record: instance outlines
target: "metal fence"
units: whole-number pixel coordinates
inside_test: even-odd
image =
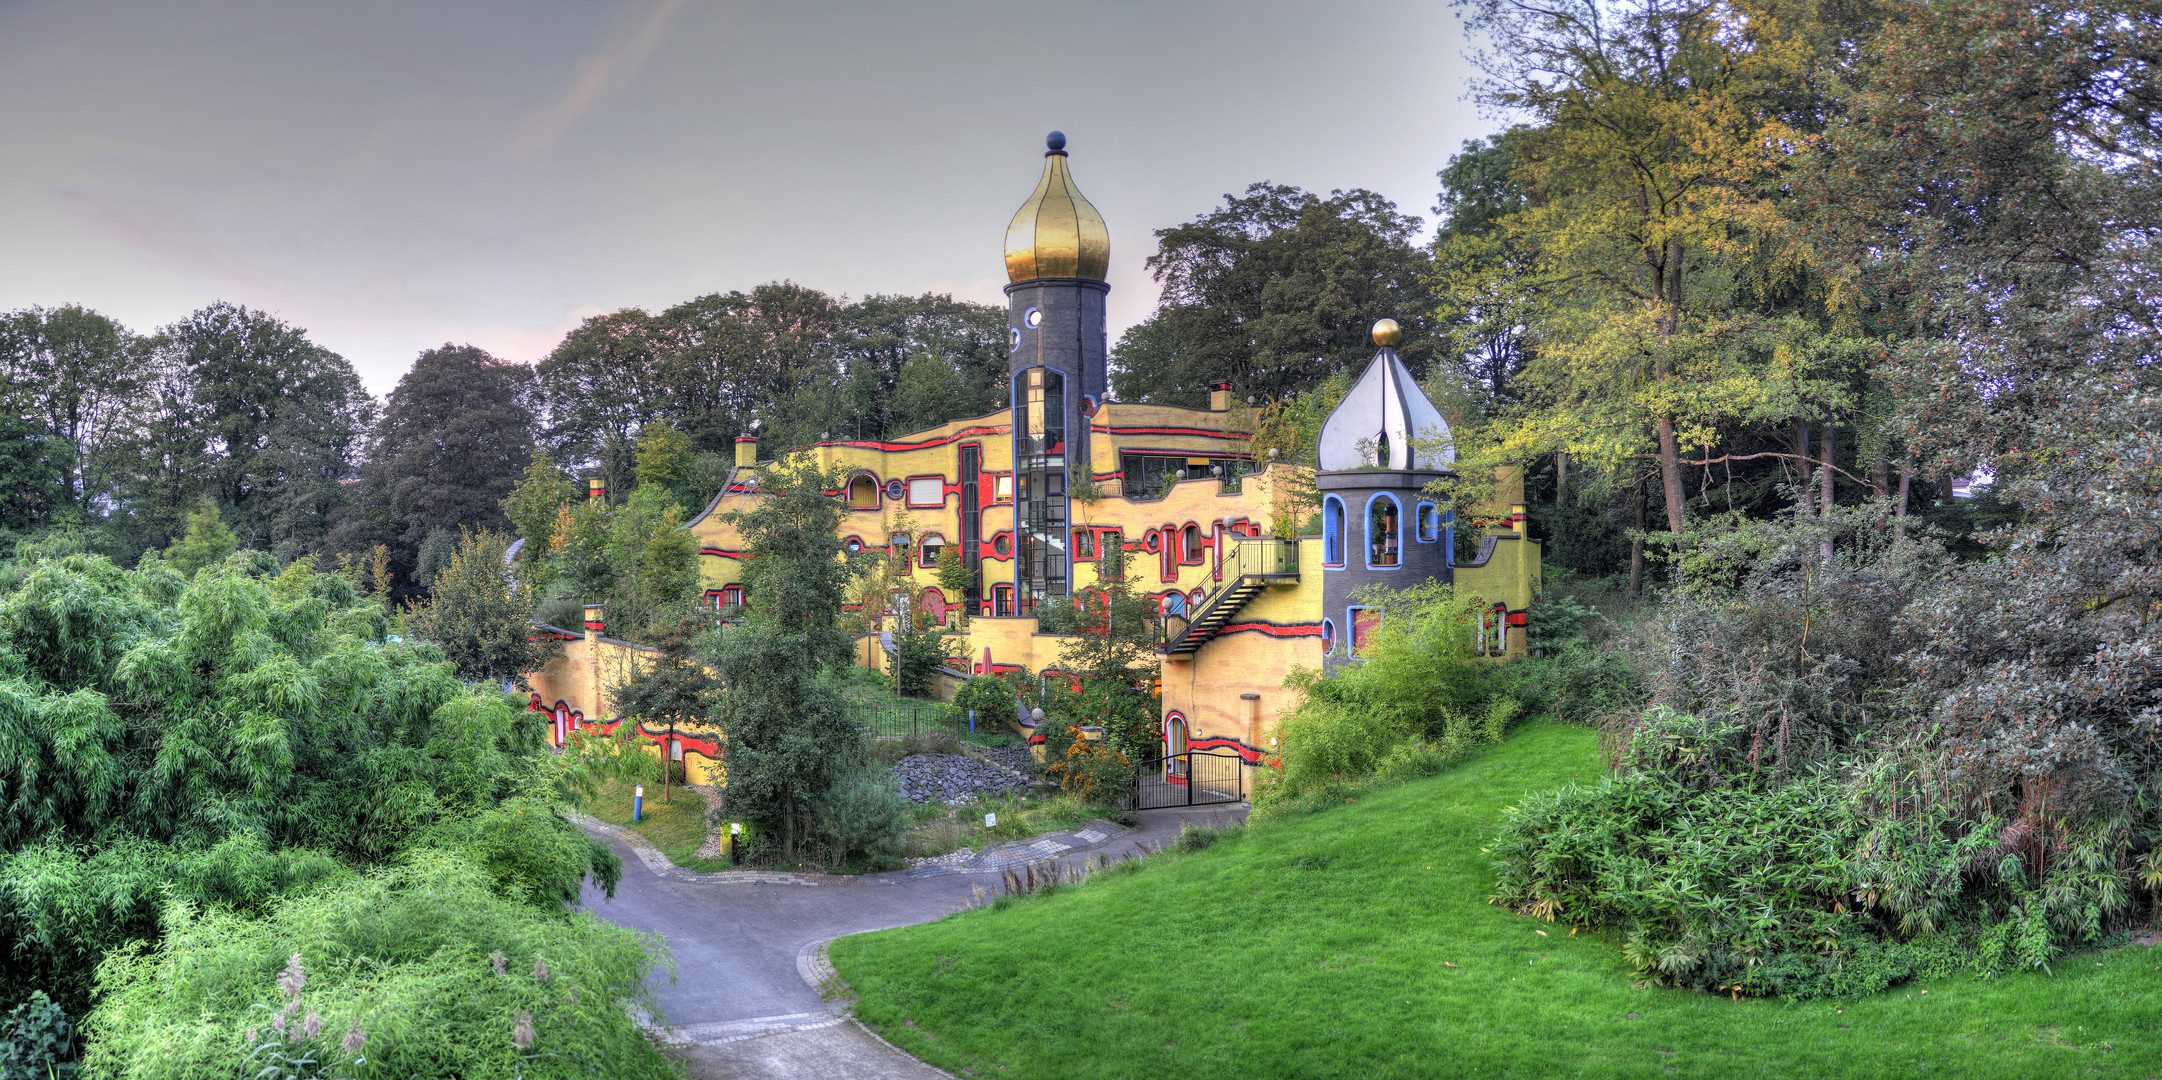
[[[1236,753],[1192,751],[1141,762],[1131,797],[1131,808],[1138,810],[1243,802],[1246,762]]]
[[[965,719],[957,726],[949,719],[950,711],[943,702],[883,701],[864,703],[852,703],[849,707],[850,722],[877,738],[903,738],[929,731],[955,732],[966,729]]]

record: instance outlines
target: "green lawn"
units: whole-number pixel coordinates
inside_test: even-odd
[[[700,859],[694,854],[703,843],[705,834],[704,804],[698,792],[672,786],[669,799],[664,800],[657,778],[646,783],[646,793],[641,820],[634,825],[631,820],[635,780],[609,780],[595,795],[586,799],[581,809],[599,819],[635,830],[679,867],[700,873],[730,869],[724,859]]]
[[[1444,776],[1377,792],[1327,814],[1234,832],[1208,850],[1159,856],[1133,873],[1114,872],[1083,885],[918,926],[843,939],[831,947],[832,960],[858,993],[857,1015],[892,1042],[959,1075],[1027,1077],[1672,1077],[2159,1077],[2162,1073],[2162,948],[2064,956],[2053,969],[1990,981],[1959,977],[1906,986],[1872,999],[1794,1004],[1637,988],[1613,940],[1510,914],[1485,902],[1494,877],[1480,847],[1504,807],[1524,793],[1598,775],[1595,736],[1587,730],[1541,725]]]

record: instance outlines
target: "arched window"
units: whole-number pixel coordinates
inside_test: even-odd
[[[1332,619],[1324,618],[1321,623],[1321,645],[1324,657],[1333,655],[1336,651],[1337,639],[1336,625]]]
[[[1326,565],[1341,565],[1345,562],[1344,545],[1345,508],[1340,498],[1332,495],[1325,498],[1322,515],[1323,539],[1324,546],[1323,560]]]
[[[851,479],[848,490],[848,504],[851,509],[876,509],[879,505],[879,491],[876,479],[867,474],[860,474]]]
[[[1430,543],[1438,541],[1440,534],[1440,514],[1436,504],[1428,502],[1421,502],[1416,508],[1416,537],[1419,542]]]
[[[1195,524],[1186,524],[1180,532],[1181,542],[1181,561],[1190,564],[1203,562],[1206,558],[1207,547],[1201,532]]]
[[[935,568],[945,541],[942,535],[936,532],[925,534],[919,546],[919,565],[924,568]]]
[[[1175,592],[1167,595],[1161,600],[1161,607],[1164,615],[1184,617],[1187,610],[1187,602],[1185,594]]]
[[[919,598],[919,607],[924,619],[924,625],[943,626],[947,625],[949,607],[942,591],[934,587],[924,589]]]
[[[1400,538],[1401,526],[1401,512],[1395,497],[1385,494],[1376,494],[1368,502],[1366,537],[1368,568],[1390,568],[1399,566],[1401,562]]]
[[[889,556],[905,571],[910,558],[910,537],[906,534],[889,534]]]
[[[1500,656],[1507,652],[1507,609],[1505,604],[1496,604],[1489,616],[1491,628],[1489,643],[1489,651],[1491,655]]]

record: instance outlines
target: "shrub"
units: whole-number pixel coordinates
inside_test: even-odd
[[[98,970],[98,1004],[85,1020],[87,1073],[149,1079],[236,1075],[238,1064],[262,1047],[277,1015],[287,1016],[281,1054],[331,1064],[354,1078],[417,1076],[671,1077],[671,1068],[628,1016],[625,1007],[655,1008],[644,977],[650,965],[669,962],[660,943],[583,913],[546,912],[497,895],[487,874],[452,853],[423,849],[346,887],[287,900],[266,917],[246,918],[177,901],[166,910],[158,948],[116,951]],[[524,1048],[513,1037],[521,1026],[533,1036]]]
[[[1106,742],[1093,742],[1080,738],[1077,726],[1059,725],[1062,729],[1060,741],[1065,749],[1058,757],[1052,757],[1048,748],[1051,744],[1047,735],[1045,774],[1066,792],[1090,803],[1107,803],[1122,797],[1131,789],[1136,777],[1136,767],[1132,760]]]
[[[27,1001],[16,1006],[0,1024],[0,1080],[59,1080],[76,1076],[78,1050],[73,1026],[60,1006],[39,990]]]
[[[1650,695],[1648,684],[1626,653],[1614,648],[1577,647],[1565,650],[1545,663],[1542,673],[1547,709],[1558,722],[1589,726],[1610,715],[1641,708]]]
[[[882,768],[864,768],[843,775],[814,802],[813,812],[816,834],[826,847],[831,868],[838,868],[861,855],[877,870],[897,866],[908,817],[908,808],[888,772]]]

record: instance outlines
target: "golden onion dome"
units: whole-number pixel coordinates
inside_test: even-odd
[[[1064,134],[1054,131],[1047,137],[1044,172],[1034,192],[1015,214],[1007,232],[1005,259],[1011,283],[1044,278],[1079,278],[1104,281],[1109,261],[1108,229],[1102,217],[1075,186],[1068,169]]]

